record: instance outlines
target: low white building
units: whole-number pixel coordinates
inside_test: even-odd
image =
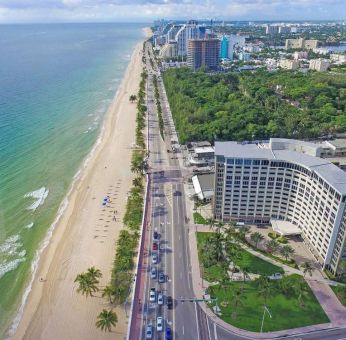
[[[210,202],[212,199],[214,195],[214,176],[213,172],[208,174],[201,174],[192,176],[192,183],[194,188],[195,194],[198,198],[201,201],[206,202]]]

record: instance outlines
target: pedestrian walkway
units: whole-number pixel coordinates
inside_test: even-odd
[[[205,303],[201,303],[200,305],[204,312],[215,322],[222,327],[231,332],[236,334],[258,339],[265,339],[311,332],[329,329],[346,325],[346,309],[340,303],[327,284],[315,281],[316,280],[306,280],[313,291],[321,305],[331,321],[330,323],[314,325],[275,332],[261,333],[252,332],[237,328],[227,323],[219,318],[207,307]],[[197,231],[206,232],[210,232],[209,226],[203,225],[197,225],[195,224],[189,228],[189,245],[190,251],[192,280],[194,293],[197,299],[202,299],[205,294],[205,291],[207,287],[206,283],[201,277],[198,255],[196,233]],[[289,273],[297,272],[302,276],[302,272],[288,266],[284,267],[292,271]],[[281,266],[285,266],[273,260],[272,263]],[[266,261],[270,262],[268,258],[261,254]],[[247,247],[247,249],[252,250],[254,255],[258,256],[256,252]]]

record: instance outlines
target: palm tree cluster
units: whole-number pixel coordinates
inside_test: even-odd
[[[280,246],[280,245],[277,241],[273,239],[266,242],[265,245],[267,253],[272,254],[270,255],[277,253],[281,255],[281,256],[285,258],[286,262],[290,259],[295,255],[295,251],[290,245],[286,245]],[[257,232],[253,232],[250,236],[250,239],[255,246],[257,249],[259,244],[259,243],[263,241],[264,237],[261,233]]]
[[[87,297],[90,296],[92,297],[95,292],[99,291],[99,289],[97,286],[102,275],[101,271],[93,266],[88,269],[85,273],[78,274],[74,281],[74,282],[79,284],[78,285],[77,292],[78,292]]]
[[[159,92],[157,78],[155,74],[153,77],[153,82],[155,90],[155,96],[157,108],[158,118],[160,134],[162,138],[163,140],[164,138],[164,123],[162,115],[162,109],[160,101],[160,96]]]

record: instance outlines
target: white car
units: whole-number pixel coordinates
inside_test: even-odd
[[[156,292],[155,288],[151,288],[150,290],[149,301],[151,302],[155,302],[156,300]]]
[[[158,255],[155,253],[153,253],[152,256],[152,263],[157,264],[158,262]]]
[[[156,279],[157,277],[157,271],[156,267],[152,267],[151,270],[151,279]]]
[[[158,318],[157,316],[156,328],[158,332],[164,331],[163,330],[163,319],[160,315]]]
[[[153,330],[151,325],[149,325],[151,324],[147,325],[146,330],[146,339],[152,339],[153,334]]]
[[[163,300],[163,294],[162,293],[158,293],[158,298],[157,299],[158,305],[163,305],[164,301]]]

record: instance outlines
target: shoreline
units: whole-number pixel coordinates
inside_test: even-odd
[[[40,319],[50,320],[59,317],[54,314],[46,315],[39,310],[47,308],[51,311],[54,307],[50,301],[45,301],[46,293],[50,290],[49,297],[57,295],[56,289],[64,290],[64,286],[59,283],[53,288],[51,283],[47,288],[49,280],[61,279],[53,276],[56,269],[53,265],[56,257],[64,257],[62,248],[70,247],[70,255],[73,255],[74,242],[81,246],[80,236],[76,232],[79,226],[71,225],[71,219],[81,219],[84,209],[78,209],[91,203],[80,206],[79,199],[83,200],[82,194],[92,194],[88,179],[97,182],[108,181],[97,170],[99,160],[116,163],[117,158],[104,157],[105,149],[110,147],[116,135],[121,134],[121,130],[125,126],[118,124],[121,117],[121,109],[125,106],[131,113],[131,121],[135,121],[136,106],[128,103],[128,92],[137,93],[140,73],[142,69],[141,54],[142,39],[134,48],[131,58],[118,89],[105,115],[100,132],[92,148],[74,177],[69,190],[60,205],[56,216],[45,237],[41,242],[32,264],[32,277],[23,294],[21,305],[8,330],[7,337],[20,338],[48,338],[42,334],[47,323]],[[78,302],[80,308],[89,310],[91,304],[94,308],[94,322],[90,325],[90,321],[80,316],[79,321],[84,332],[78,332],[82,329],[76,326],[74,330],[70,328],[67,336],[58,336],[61,339],[70,337],[76,339],[81,338],[96,338],[91,334],[98,332],[98,337],[103,333],[95,328],[96,316],[105,307],[106,301],[97,298],[87,299],[76,292],[72,286],[72,292]],[[88,264],[83,265],[83,269],[79,270],[75,269],[75,275],[93,265],[103,269],[104,278],[99,283],[103,285],[109,284],[110,278],[111,264],[106,267],[99,258],[99,263],[95,263],[95,257],[108,258],[112,263],[114,258],[116,237],[121,228],[118,223],[113,228],[109,228],[108,249],[103,251],[103,257],[99,248],[94,246],[94,251],[89,247],[85,257],[91,257],[91,253],[94,253]],[[116,328],[116,334],[119,328],[126,328],[126,321],[123,316],[122,308],[117,307],[116,311],[118,315],[119,322]],[[132,176],[129,163],[126,169],[122,169],[130,183]],[[130,161],[131,153],[130,143],[127,150],[120,150],[128,154],[123,156]],[[134,138],[134,128],[125,139]],[[50,338],[56,338],[57,334],[51,329]],[[74,286],[73,280],[65,282],[65,286],[70,285]],[[68,319],[67,311],[64,309],[63,317]],[[76,238],[69,238],[71,233],[75,233]],[[60,267],[67,267],[64,263],[60,263]],[[37,278],[44,278],[44,283]],[[89,326],[95,331],[90,332]],[[83,333],[87,330],[87,337]],[[133,78],[139,78],[135,82]],[[77,332],[73,336],[73,330]],[[98,200],[93,202],[99,204]],[[111,167],[116,167],[115,163]],[[87,237],[82,235],[82,239]]]

